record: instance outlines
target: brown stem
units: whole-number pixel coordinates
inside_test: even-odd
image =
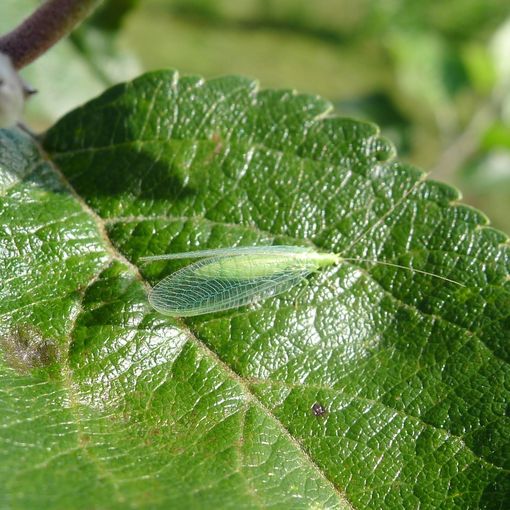
[[[102,0],[48,0],[35,11],[16,28],[10,32],[0,37],[0,51],[10,56],[15,68],[20,69],[33,61],[71,31],[73,27],[86,17]]]

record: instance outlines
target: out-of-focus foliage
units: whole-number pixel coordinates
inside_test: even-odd
[[[111,85],[134,76],[140,72],[140,68],[136,58],[131,52],[120,50],[117,40],[117,34],[122,27],[126,16],[132,9],[138,5],[139,0],[108,0],[102,4],[92,17],[71,34],[71,40],[81,53],[83,59],[87,61],[92,71],[107,85]]]
[[[474,204],[484,208],[495,223],[508,231],[510,230],[510,61],[510,18],[501,27],[492,38],[488,53],[485,59],[480,59],[487,68],[491,62],[494,66],[490,72],[480,73],[475,73],[476,76],[493,74],[493,85],[488,92],[489,97],[486,111],[482,111],[483,116],[480,122],[483,128],[473,133],[477,143],[472,156],[460,170],[460,179],[465,190],[469,193],[468,197]]]

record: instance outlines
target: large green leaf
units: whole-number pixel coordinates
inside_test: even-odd
[[[372,125],[327,116],[328,102],[286,91],[258,91],[255,83],[235,77],[205,81],[160,71],[113,89],[62,119],[44,138],[44,152],[21,133],[1,131],[0,266],[1,289],[0,434],[0,508],[81,508],[501,508],[510,495],[507,406],[509,383],[509,251],[506,236],[487,227],[484,215],[458,203],[458,192],[437,182],[425,181],[419,171],[391,161],[393,150]],[[147,286],[179,267],[176,262],[136,266],[140,256],[170,251],[274,243],[313,245],[322,250],[405,265],[462,282],[463,287],[421,273],[365,262],[349,262],[314,275],[305,283],[280,296],[249,307],[182,320],[166,318],[151,310],[146,299]]]

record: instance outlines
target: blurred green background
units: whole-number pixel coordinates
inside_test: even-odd
[[[506,0],[312,0],[110,0],[71,37],[27,70],[25,75],[40,92],[30,105],[27,114],[29,123],[42,130],[61,114],[117,81],[132,78],[144,70],[173,67],[184,74],[194,73],[209,77],[225,74],[242,74],[258,79],[262,87],[289,88],[326,97],[333,102],[337,114],[375,121],[398,148],[399,158],[431,172],[432,177],[454,184],[462,190],[466,201],[485,212],[496,227],[510,233],[510,2]],[[28,13],[35,0],[3,0],[5,16],[0,22],[0,29],[7,30]]]

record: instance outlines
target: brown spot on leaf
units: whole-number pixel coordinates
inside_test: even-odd
[[[219,133],[213,133],[211,137],[211,141],[215,144],[210,155],[208,156],[206,161],[207,163],[211,163],[218,155],[220,155],[223,149],[224,145],[223,139]]]
[[[42,368],[52,364],[57,360],[58,354],[57,346],[53,340],[44,337],[35,327],[28,325],[17,325],[4,334],[0,335],[0,348],[7,364],[20,373],[27,373],[36,368]]]
[[[222,144],[223,146],[223,141],[220,133],[215,132],[215,133],[212,134],[211,139],[216,145],[215,150],[216,153],[216,149],[221,150]]]
[[[79,438],[80,446],[82,447],[86,447],[91,441],[91,437],[87,434],[82,434]]]

